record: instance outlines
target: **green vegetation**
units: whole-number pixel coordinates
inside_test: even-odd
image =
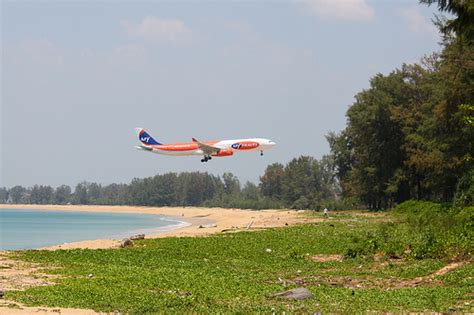
[[[170,238],[138,241],[133,248],[102,250],[26,251],[13,253],[17,258],[47,266],[48,272],[60,275],[55,285],[31,288],[25,291],[7,292],[6,297],[30,305],[62,307],[90,308],[100,311],[115,311],[135,313],[158,312],[246,313],[251,312],[321,312],[410,311],[473,311],[473,305],[469,304],[474,286],[472,279],[474,270],[472,262],[441,276],[432,276],[435,272],[447,264],[447,260],[439,258],[411,259],[392,259],[382,256],[370,256],[323,261],[319,259],[344,254],[369,232],[377,233],[381,221],[397,219],[386,213],[373,216],[359,216],[348,213],[336,214],[321,222],[290,227],[260,231],[223,234],[198,238]],[[314,294],[314,298],[302,301],[288,301],[272,297],[273,293],[300,286],[307,287]],[[310,216],[321,217],[316,212]]]
[[[356,239],[356,245],[348,249],[345,256],[352,257],[371,255],[378,253],[391,257],[420,259],[431,258],[442,258],[454,260],[459,260],[471,257],[474,251],[474,207],[461,208],[427,202],[408,201],[398,206],[394,212],[394,220],[389,223],[383,223],[375,232],[369,231],[362,239]]]

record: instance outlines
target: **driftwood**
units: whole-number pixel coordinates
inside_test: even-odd
[[[130,240],[134,241],[135,240],[141,240],[145,238],[145,234],[136,234],[138,235],[134,235],[130,237]]]
[[[193,216],[197,218],[203,217],[207,217],[213,214],[211,214],[210,212],[210,214],[198,215]]]
[[[120,246],[122,248],[129,247],[133,246],[133,243],[131,239],[127,238],[126,238],[122,240]]]
[[[199,225],[198,228],[208,228],[217,227],[217,224],[208,224],[204,225]]]
[[[234,228],[227,228],[229,229],[224,229],[220,231],[222,232],[226,233],[224,232],[234,231],[238,231],[238,229]]]

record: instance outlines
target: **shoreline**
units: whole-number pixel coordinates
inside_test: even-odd
[[[153,214],[167,216],[174,220],[188,223],[190,224],[167,231],[154,232],[145,235],[145,239],[168,237],[187,237],[204,236],[226,231],[236,231],[254,228],[264,228],[279,227],[301,223],[308,221],[308,219],[301,216],[304,211],[283,209],[275,210],[254,210],[215,208],[189,207],[154,207],[132,206],[86,205],[68,205],[0,204],[0,209],[17,209],[57,211],[127,213]],[[59,244],[38,249],[54,250],[65,249],[95,249],[118,248],[120,245],[120,240],[114,239],[95,239]]]

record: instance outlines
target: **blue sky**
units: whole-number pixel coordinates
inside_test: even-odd
[[[368,86],[368,79],[378,73],[387,73],[404,63],[416,63],[423,55],[439,50],[439,35],[431,22],[435,9],[409,1],[315,0],[311,1],[237,2],[99,2],[89,1],[67,2],[43,2],[3,1],[1,5],[2,46],[1,95],[1,167],[0,186],[47,184],[55,186],[65,183],[72,185],[84,180],[102,183],[127,182],[133,178],[174,171],[206,171],[216,174],[232,172],[243,181],[257,181],[267,165],[274,162],[284,163],[300,155],[311,155],[317,158],[330,152],[324,134],[344,128],[346,110],[354,100],[354,95]],[[279,144],[262,158],[257,153],[217,159],[203,165],[198,157],[171,158],[148,154],[132,149],[136,142],[133,127],[144,127],[160,142],[188,141],[193,137],[205,140],[256,137],[271,138]]]

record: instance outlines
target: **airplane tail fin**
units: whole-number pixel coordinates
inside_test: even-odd
[[[135,128],[135,130],[137,133],[139,141],[144,145],[160,145],[162,144],[157,141],[142,128]]]

